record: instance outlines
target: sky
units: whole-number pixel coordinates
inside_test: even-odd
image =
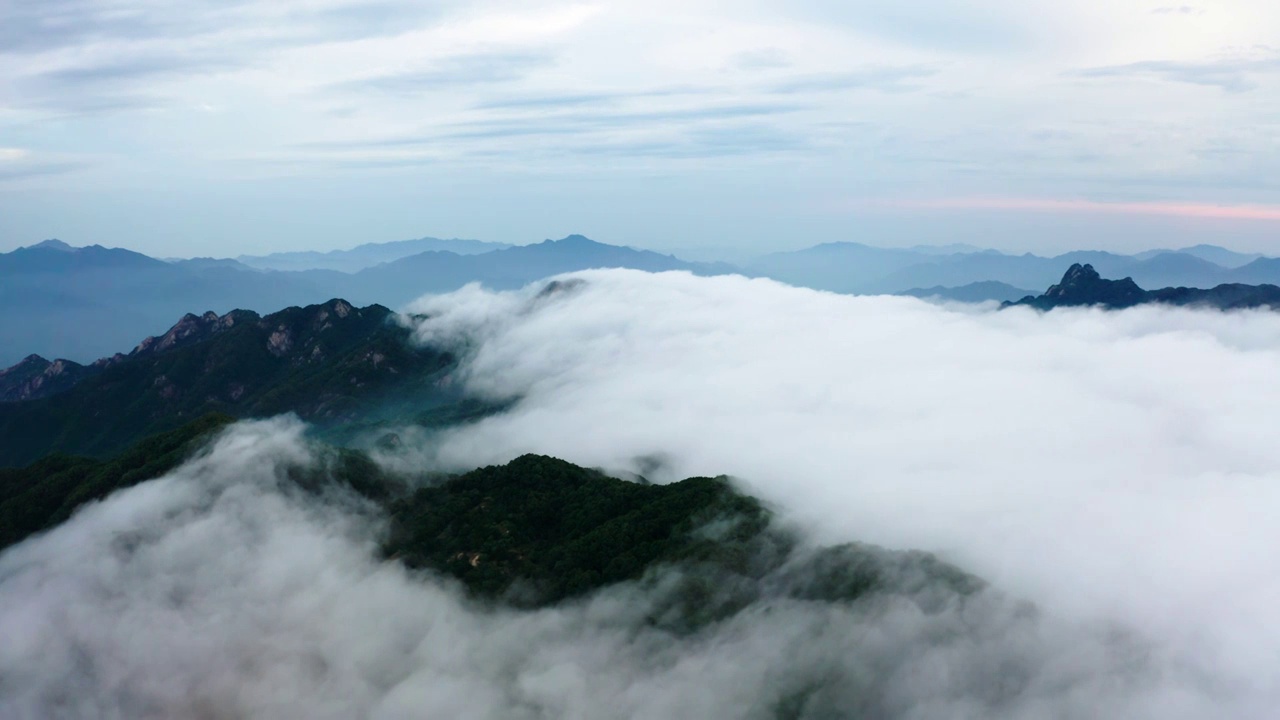
[[[607,242],[683,253],[692,259],[727,258],[841,240],[888,246],[960,242],[1038,254],[1083,247],[1129,251],[1211,242],[1246,251],[1275,252],[1280,210],[1280,6],[1266,0],[1204,0],[1185,5],[1155,0],[1052,2],[1041,0],[884,0],[520,2],[491,1],[209,0],[8,0],[0,5],[0,252],[55,236],[75,245],[123,246],[166,258],[336,248],[429,235],[521,243],[579,233]]]

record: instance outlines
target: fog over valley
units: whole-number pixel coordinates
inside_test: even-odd
[[[304,424],[289,417],[231,425],[205,450],[167,474],[85,507],[60,526],[0,555],[0,707],[7,716],[252,717],[711,717],[1258,717],[1280,698],[1270,659],[1277,596],[1276,455],[1267,423],[1280,357],[1280,318],[1268,311],[1222,312],[1163,308],[992,311],[902,298],[842,296],[743,278],[613,270],[585,272],[503,293],[474,287],[418,300],[404,317],[416,342],[457,354],[453,379],[470,395],[505,409],[444,430],[401,429],[370,456],[393,476],[431,485],[430,473],[464,471],[535,452],[663,484],[694,475],[729,475],[815,548],[849,542],[927,551],[986,582],[974,587],[927,575],[904,590],[837,603],[764,595],[690,632],[653,624],[674,567],[547,606],[516,610],[469,597],[456,580],[379,558],[387,520],[377,503],[339,484],[303,490],[292,467],[335,472]]]

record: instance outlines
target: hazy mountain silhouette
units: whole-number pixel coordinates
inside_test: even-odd
[[[981,281],[957,287],[947,287],[919,288],[905,291],[897,294],[925,299],[936,299],[959,302],[976,303],[992,301],[1014,301],[1032,294],[1028,291],[1004,283],[993,281]]]
[[[906,294],[934,288],[957,288],[980,282],[996,282],[1017,288],[1044,287],[1058,280],[1064,266],[1089,263],[1105,276],[1131,276],[1146,287],[1177,286],[1211,287],[1225,282],[1280,283],[1280,263],[1210,245],[1200,245],[1178,251],[1154,250],[1131,256],[1101,251],[1074,251],[1051,257],[1028,253],[1017,255],[959,245],[935,247],[882,248],[856,243],[829,243],[800,250],[767,255],[743,267],[749,275],[771,277],[792,284],[839,292]]]
[[[418,254],[356,273],[347,284],[346,296],[365,299],[377,297],[394,307],[426,293],[456,290],[471,281],[496,289],[513,289],[550,276],[573,271],[601,268],[627,268],[654,272],[681,270],[707,275],[734,272],[736,268],[726,265],[686,262],[670,255],[596,242],[580,235],[572,235],[559,240],[548,240],[533,245],[517,246],[478,255],[460,255],[448,252],[431,252]]]
[[[382,243],[366,243],[350,249],[324,252],[311,251],[283,252],[259,256],[243,255],[236,258],[236,262],[255,269],[293,271],[318,270],[332,270],[351,273],[383,263],[390,262],[421,253],[443,251],[463,255],[478,254],[511,247],[507,244],[464,239],[442,239],[426,237],[417,239]]]
[[[1212,246],[1128,256],[1098,251],[1078,251],[1050,257],[971,250],[968,246],[892,249],[853,243],[830,243],[760,258],[741,270],[728,264],[687,262],[671,255],[600,243],[578,235],[517,247],[472,241],[431,239],[366,245],[334,253],[286,253],[243,260],[282,264],[353,266],[425,247],[454,247],[417,252],[350,273],[329,269],[278,271],[253,268],[238,260],[209,258],[164,262],[132,251],[94,246],[79,248],[54,240],[0,255],[0,300],[10,311],[0,315],[0,335],[9,342],[0,347],[0,366],[13,364],[30,354],[85,363],[129,345],[138,338],[161,330],[194,307],[222,314],[238,307],[264,313],[292,305],[306,305],[340,295],[357,304],[377,303],[396,308],[426,293],[448,292],[474,281],[499,290],[513,288],[556,274],[595,268],[629,268],[650,271],[682,270],[705,275],[741,272],[801,286],[846,293],[923,293],[966,300],[1013,299],[1014,288],[1044,287],[1056,281],[1065,265],[1088,264],[1108,277],[1132,277],[1141,287],[1214,287],[1224,284],[1280,284],[1280,259],[1257,258],[1232,269],[1214,264],[1206,256],[1239,262],[1248,256]]]
[[[97,247],[76,248],[54,241],[0,255],[0,300],[10,311],[0,315],[0,335],[8,341],[0,350],[0,366],[9,365],[30,354],[85,363],[131,345],[137,338],[158,332],[194,307],[222,314],[238,308],[266,312],[293,305],[306,305],[340,295],[358,304],[378,303],[396,307],[427,293],[452,291],[474,281],[496,288],[514,288],[555,274],[585,269],[621,267],[655,271],[680,270],[709,274],[734,271],[728,266],[685,262],[669,255],[600,243],[575,235],[563,239],[469,255],[440,251],[420,253],[351,273],[323,270],[292,272],[254,270],[236,261],[209,258],[167,263],[132,251]]]
[[[1135,254],[1134,257],[1140,260],[1144,260],[1164,253],[1175,253],[1189,255],[1202,259],[1222,267],[1230,269],[1245,265],[1263,256],[1257,253],[1241,253],[1217,246],[1206,244],[1200,244],[1175,250],[1167,249],[1157,249]]]

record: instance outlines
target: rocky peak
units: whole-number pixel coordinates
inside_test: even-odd
[[[1087,306],[1098,305],[1110,308],[1124,308],[1150,301],[1150,294],[1139,286],[1129,277],[1118,280],[1104,280],[1090,264],[1077,264],[1071,265],[1060,282],[1052,286],[1042,296],[1025,298],[1017,303],[1045,309],[1066,306]]]
[[[51,361],[34,354],[28,356],[16,365],[4,370],[0,370],[0,402],[12,402],[43,397],[68,388],[83,377],[97,371],[62,358]]]
[[[31,354],[15,365],[7,369],[0,370],[0,378],[7,376],[16,376],[17,374],[35,372],[43,372],[51,363],[40,355],[36,354]]]
[[[328,361],[328,352],[319,344],[321,333],[341,323],[354,323],[361,319],[378,318],[392,313],[378,304],[359,309],[344,300],[335,298],[323,304],[302,308],[294,307],[263,317],[252,311],[234,310],[221,316],[211,310],[200,315],[186,314],[164,334],[146,338],[127,355],[119,353],[99,359],[86,367],[64,359],[50,361],[38,355],[31,355],[8,370],[0,370],[0,403],[39,398],[65,391],[81,381],[120,364],[154,356],[211,339],[233,328],[256,325],[266,332],[265,349],[276,357],[295,356],[295,363],[319,364]],[[233,401],[243,394],[242,390],[231,392]],[[373,360],[374,368],[380,367],[382,357]]]
[[[1095,286],[1102,282],[1100,274],[1089,264],[1083,264],[1075,263],[1068,269],[1059,283],[1050,287],[1045,294],[1051,296],[1063,296],[1078,290]]]
[[[235,325],[238,315],[253,314],[237,310],[220,316],[211,310],[199,316],[189,313],[185,315],[163,335],[145,338],[129,355],[134,356],[159,352],[206,339]]]
[[[333,299],[319,307],[312,318],[311,325],[316,331],[321,332],[332,327],[331,318],[342,320],[354,314],[357,318],[361,316],[361,312],[342,299]]]
[[[90,367],[100,368],[104,368],[117,363],[128,358],[129,356],[122,353],[116,353],[109,357],[100,358],[92,363]]]

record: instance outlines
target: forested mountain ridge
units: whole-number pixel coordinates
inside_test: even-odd
[[[128,355],[119,354],[73,371],[77,380],[51,390],[43,384],[34,398],[0,403],[0,467],[23,464],[54,451],[101,456],[113,453],[144,436],[179,426],[212,411],[239,417],[258,417],[291,412],[322,426],[354,422],[396,395],[399,400],[433,392],[433,384],[453,360],[449,355],[417,347],[409,341],[409,330],[394,321],[392,311],[378,304],[359,309],[338,298],[321,305],[293,307],[263,317],[249,311],[186,316],[163,335],[145,339]],[[32,371],[40,367],[39,359],[27,360],[1,377],[28,378],[23,387],[30,387]]]
[[[692,478],[665,485],[616,478],[551,457],[527,454],[508,463],[450,476],[392,474],[360,451],[317,447],[320,462],[287,468],[286,477],[301,492],[320,495],[342,487],[368,499],[385,514],[390,528],[379,549],[382,559],[456,579],[475,600],[520,608],[549,606],[617,584],[667,577],[648,622],[681,633],[731,616],[754,603],[786,598],[814,602],[854,602],[871,595],[894,594],[908,597],[928,611],[941,594],[962,597],[985,587],[980,580],[921,552],[895,552],[860,544],[820,548],[806,545],[794,532],[779,525],[767,506],[738,490],[729,478]],[[144,440],[107,461],[56,454],[23,468],[0,469],[0,550],[58,525],[86,504],[167,473],[215,437],[233,418],[216,414]]]

